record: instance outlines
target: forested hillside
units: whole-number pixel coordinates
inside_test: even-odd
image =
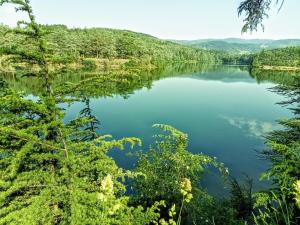
[[[237,54],[241,54],[258,52],[262,49],[261,48],[259,45],[250,43],[231,43],[221,40],[214,40],[216,41],[211,41],[203,42],[192,44],[190,46],[195,48],[202,49],[216,50],[221,51],[225,51],[231,53]]]
[[[101,28],[81,29],[69,29],[63,25],[49,25],[42,27],[45,34],[45,40],[48,44],[50,61],[58,63],[62,63],[71,62],[80,58],[117,59],[130,59],[145,63],[150,63],[155,64],[167,61],[193,61],[209,63],[216,61],[216,53],[211,51],[196,49],[156,38],[149,35],[123,30],[118,30]],[[2,25],[0,28],[0,43],[2,55],[7,55],[13,52],[31,51],[33,45],[24,40],[26,37],[17,29],[12,30],[11,28]]]
[[[300,47],[291,47],[287,48],[277,49],[264,51],[254,56],[253,62],[253,66],[256,67],[270,66],[291,67],[300,67]]]
[[[230,38],[225,39],[208,39],[188,41],[173,41],[173,42],[196,48],[203,49],[211,50],[226,51],[234,54],[257,53],[263,50],[269,50],[273,49],[290,47],[295,46],[300,46],[300,39],[286,39],[280,40],[258,39],[248,39]]]

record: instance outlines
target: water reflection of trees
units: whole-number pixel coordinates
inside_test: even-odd
[[[249,67],[235,67],[215,65],[205,64],[187,64],[178,63],[174,64],[168,64],[149,70],[126,69],[119,71],[110,72],[100,71],[73,71],[57,73],[54,77],[52,84],[53,88],[57,89],[68,88],[73,91],[68,91],[64,90],[64,93],[73,96],[83,95],[86,97],[102,97],[114,95],[120,95],[126,98],[135,91],[145,87],[150,90],[154,81],[168,77],[190,74],[202,74],[210,72],[218,73],[235,74],[238,72],[249,72]],[[43,83],[39,77],[26,77],[18,76],[18,74],[6,73],[2,73],[0,76],[4,78],[7,83],[14,89],[23,91],[27,95],[32,95],[37,96],[44,90]],[[299,73],[295,72],[281,71],[264,71],[256,69],[250,69],[250,76],[255,79],[258,83],[267,82],[271,82],[277,84],[293,84]],[[206,79],[210,79],[207,74]],[[73,90],[76,86],[76,91]]]
[[[280,71],[266,70],[256,69],[254,68],[250,70],[250,75],[254,78],[255,78],[258,83],[267,82],[271,82],[277,84],[290,85],[295,83],[296,81],[297,76],[299,76],[300,74],[300,72],[286,71]]]
[[[84,107],[83,108],[80,112],[80,114],[79,118],[83,118],[87,120],[88,120],[84,127],[83,128],[85,132],[85,134],[82,139],[84,141],[89,141],[93,140],[98,137],[97,130],[98,129],[99,129],[100,122],[98,118],[93,114],[92,109],[90,103],[90,99],[85,97],[83,97],[81,101],[84,103]]]
[[[72,96],[85,95],[85,97],[102,97],[114,95],[120,95],[126,98],[135,91],[145,87],[149,89],[151,88],[154,81],[168,77],[197,73],[214,72],[229,73],[233,73],[237,71],[249,70],[247,67],[226,67],[218,65],[204,64],[190,64],[176,63],[174,64],[166,64],[157,68],[147,69],[140,69],[126,68],[123,70],[111,72],[99,71],[75,71],[63,72],[55,74],[52,84],[52,88],[64,90],[64,94],[68,94]],[[37,77],[22,77],[17,74],[7,73],[2,73],[0,76],[3,77],[10,87],[25,92],[26,95],[31,95],[38,96],[44,89],[41,79]],[[66,89],[73,90],[68,92]]]

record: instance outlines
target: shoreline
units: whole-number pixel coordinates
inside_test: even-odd
[[[291,71],[295,72],[296,71],[300,71],[300,67],[298,66],[275,66],[267,65],[263,65],[261,66],[253,66],[253,68],[256,68],[264,70],[268,70],[281,71]]]

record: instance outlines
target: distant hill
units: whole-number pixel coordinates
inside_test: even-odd
[[[295,46],[300,46],[300,39],[284,39],[280,40],[262,39],[248,39],[230,38],[225,39],[205,39],[186,41],[188,40],[170,40],[176,43],[189,46],[196,48],[202,49],[213,50],[225,51],[230,53],[239,54],[244,54],[257,53],[264,49],[268,50],[273,49],[290,47]]]

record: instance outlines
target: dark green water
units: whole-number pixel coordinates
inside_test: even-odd
[[[143,139],[143,149],[147,149],[149,144],[153,141],[152,137],[155,131],[151,126],[156,123],[161,123],[171,125],[187,133],[190,139],[189,150],[194,153],[202,152],[216,157],[228,167],[231,175],[240,179],[244,173],[255,179],[255,189],[261,189],[268,184],[258,181],[260,174],[267,169],[267,162],[259,159],[257,152],[265,147],[263,135],[275,129],[280,129],[275,120],[291,116],[289,112],[275,103],[282,101],[282,97],[268,90],[276,84],[269,81],[258,83],[257,79],[252,78],[247,70],[242,70],[238,67],[229,69],[225,67],[220,69],[207,72],[191,73],[161,79],[153,82],[152,88],[143,88],[134,92],[125,99],[119,96],[91,98],[90,105],[93,112],[101,122],[100,133],[105,134],[110,133],[116,138],[127,136],[134,136]],[[223,184],[217,178],[217,174],[212,172],[204,177],[203,184],[211,192],[217,194],[222,191]],[[133,166],[135,159],[126,156],[126,152],[113,152],[113,156],[121,167],[129,168]],[[85,106],[81,103],[76,103],[67,110],[67,119],[72,118],[78,115],[80,109]]]

